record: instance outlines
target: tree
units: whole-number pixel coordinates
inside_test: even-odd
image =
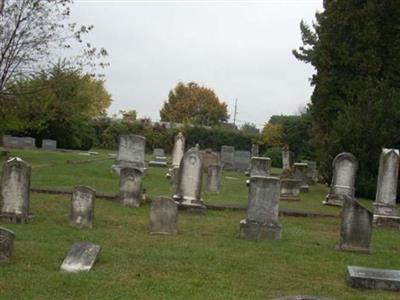
[[[229,116],[227,112],[227,105],[223,102],[221,103],[214,91],[208,88],[199,86],[197,83],[193,82],[186,84],[179,82],[175,88],[169,92],[168,99],[164,104],[160,112],[161,121],[183,123],[187,122],[195,124],[212,126],[228,120]]]
[[[314,66],[317,72],[310,81],[314,87],[310,108],[313,125],[314,139],[321,173],[328,179],[331,175],[331,162],[338,153],[345,151],[353,153],[359,160],[359,170],[356,182],[356,190],[359,196],[374,197],[380,152],[383,147],[391,148],[400,146],[400,74],[399,70],[400,60],[400,7],[397,0],[373,1],[359,1],[338,0],[334,1],[324,1],[324,11],[316,14],[316,22],[312,28],[301,22],[303,46],[293,54],[299,59]]]
[[[6,93],[5,89],[8,82],[12,79],[22,76],[29,76],[41,70],[51,62],[52,58],[57,59],[56,55],[53,55],[57,50],[69,48],[73,45],[78,55],[71,57],[71,61],[74,65],[95,67],[97,58],[98,59],[107,55],[106,49],[98,49],[89,43],[83,43],[83,35],[92,30],[93,26],[79,26],[75,23],[67,24],[70,13],[70,6],[73,0],[3,0],[0,4],[1,11],[0,26],[0,95]],[[81,44],[81,54],[77,50]],[[101,61],[100,66],[106,66]]]
[[[244,134],[258,136],[260,134],[260,130],[257,128],[255,124],[246,122],[241,126],[240,131],[242,131]]]
[[[262,140],[264,144],[268,147],[278,147],[282,146],[283,142],[282,140],[283,128],[281,124],[276,124],[266,123],[263,129],[262,134]]]
[[[137,113],[136,110],[130,110],[126,111],[122,110],[119,112],[122,114],[122,118],[123,120],[128,122],[132,122],[136,121],[137,117]]]
[[[104,87],[104,81],[97,79],[90,75],[82,73],[80,69],[67,67],[60,62],[49,71],[44,71],[30,78],[24,78],[9,84],[6,89],[15,95],[12,100],[14,105],[0,108],[0,117],[5,121],[3,125],[6,131],[13,134],[27,134],[39,138],[52,138],[57,140],[60,147],[71,148],[89,148],[93,140],[93,129],[89,123],[94,118],[104,117],[107,109],[111,103],[111,97]],[[27,94],[22,92],[28,90],[35,90],[35,93]],[[8,124],[9,118],[15,121]]]

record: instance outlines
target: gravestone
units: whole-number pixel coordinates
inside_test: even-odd
[[[120,170],[119,193],[119,199],[122,205],[126,207],[139,207],[143,201],[143,197],[142,182],[143,174],[140,170],[133,168],[123,168]]]
[[[164,149],[160,148],[154,148],[153,151],[153,156],[155,157],[159,156],[157,157],[165,157],[165,153]]]
[[[399,150],[395,149],[383,149],[380,157],[379,170],[378,176],[376,198],[374,204],[374,212],[376,220],[380,216],[388,217],[393,216],[397,216],[396,202],[399,167],[400,160],[399,157]]]
[[[84,271],[90,271],[93,267],[99,254],[101,250],[101,246],[90,243],[76,243],[72,245],[69,251],[60,268],[60,271],[74,273]]]
[[[281,178],[281,191],[280,200],[283,201],[300,201],[299,194],[300,193],[301,181],[297,179]]]
[[[220,165],[220,160],[219,153],[215,152],[210,149],[205,149],[207,150],[200,151],[200,155],[202,160],[203,167],[203,171],[207,172],[210,165]]]
[[[259,145],[257,144],[252,144],[251,155],[251,157],[259,157]]]
[[[15,234],[14,232],[3,227],[0,227],[0,264],[9,262],[14,248],[14,244]]]
[[[370,248],[372,233],[373,214],[367,209],[362,206],[355,200],[347,196],[344,197],[341,219],[341,224],[340,243],[338,247],[338,250],[370,253],[371,249]]]
[[[271,166],[271,160],[270,158],[262,157],[253,157],[251,158],[250,177],[258,176],[262,176],[266,177],[270,176]]]
[[[380,289],[387,290],[400,291],[400,271],[398,270],[381,269],[361,267],[359,266],[348,266],[346,280],[348,285],[353,288],[374,289]]]
[[[235,148],[232,146],[227,146],[223,145],[225,146],[221,146],[221,160],[223,167],[224,170],[233,170],[234,164]]]
[[[164,149],[160,148],[154,148],[153,151],[154,160],[150,161],[149,164],[151,166],[162,167],[166,167],[167,165],[167,159],[165,155]]]
[[[153,200],[151,205],[150,216],[150,233],[155,234],[176,235],[178,232],[178,207],[175,201],[169,198],[165,197],[161,197]]]
[[[306,163],[307,165],[307,179],[309,184],[315,184],[318,180],[318,175],[317,164],[315,161],[303,160],[302,159],[302,163]]]
[[[235,171],[244,172],[248,170],[250,166],[250,159],[251,153],[248,151],[235,151],[234,156],[234,169]]]
[[[23,146],[23,148],[33,148],[37,147],[35,145],[35,138],[29,137],[21,137],[21,141]]]
[[[222,171],[222,167],[219,165],[211,165],[208,167],[207,176],[207,191],[213,193],[219,193],[220,191],[221,185]]]
[[[4,163],[2,171],[1,190],[1,209],[0,216],[8,219],[12,222],[19,223],[27,222],[30,218],[29,212],[30,192],[31,166],[21,159],[16,157],[8,160]]]
[[[294,163],[293,168],[293,178],[301,181],[300,191],[303,192],[308,192],[309,188],[307,176],[307,164],[305,163]]]
[[[93,224],[94,215],[95,197],[96,191],[90,187],[84,186],[76,186],[73,191],[71,201],[70,224],[81,228],[92,228]]]
[[[250,183],[248,200],[247,217],[240,222],[240,237],[246,239],[253,239],[257,240],[264,239],[281,239],[281,227],[278,222],[280,190],[280,182],[279,178],[271,177],[250,177]]]
[[[42,142],[42,149],[47,150],[56,150],[57,148],[57,141],[55,140],[47,139],[43,139]]]
[[[3,145],[4,147],[15,148],[35,148],[35,138],[29,137],[16,137],[8,135],[4,135],[3,138]]]
[[[333,161],[333,175],[330,189],[329,193],[326,197],[326,201],[322,202],[326,205],[338,206],[342,206],[343,204],[344,197],[347,196],[354,199],[355,190],[354,186],[356,173],[358,168],[358,160],[350,153],[344,152],[337,155]]]
[[[290,169],[292,165],[291,162],[291,154],[288,146],[286,146],[282,148],[282,167],[285,171],[285,169]]]
[[[202,170],[202,163],[198,148],[197,147],[193,147],[186,152],[181,161],[178,178],[178,192],[177,197],[180,203],[179,208],[187,210],[193,212],[199,212],[201,213],[206,211],[206,208],[201,198],[202,178],[203,173]]]
[[[168,178],[170,183],[170,187],[173,197],[173,199],[179,199],[179,196],[177,196],[178,192],[179,167],[174,167],[170,169],[167,175],[167,179]]]
[[[119,175],[120,170],[125,167],[130,168],[135,168],[143,172],[145,168],[145,151],[146,139],[141,136],[131,134],[127,135],[121,135],[119,138],[119,147],[117,157],[117,164],[112,167]]]
[[[173,150],[172,155],[172,165],[173,167],[177,167],[179,168],[181,160],[185,152],[185,138],[181,132],[179,132],[179,133],[175,138]]]

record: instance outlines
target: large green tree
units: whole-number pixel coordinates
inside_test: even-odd
[[[160,116],[162,121],[182,123],[188,122],[194,124],[212,126],[227,121],[229,117],[226,103],[220,101],[214,91],[208,88],[201,86],[194,82],[190,82],[186,84],[179,82],[175,88],[169,92],[168,99],[164,104],[160,112]]]
[[[340,151],[352,152],[359,160],[359,170],[356,182],[356,189],[359,195],[374,197],[380,152],[382,147],[400,147],[400,6],[398,0],[386,0],[382,1],[372,0],[337,0],[335,1],[324,1],[324,11],[316,14],[316,22],[312,28],[301,22],[303,46],[293,54],[299,59],[314,66],[317,71],[311,81],[315,88],[311,100],[311,114],[313,122],[314,137],[321,172],[329,179],[331,172],[331,162]]]

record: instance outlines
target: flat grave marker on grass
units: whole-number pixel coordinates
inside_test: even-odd
[[[400,291],[400,271],[398,270],[381,269],[373,268],[369,268],[357,266],[347,266],[347,283],[350,287],[354,288],[375,289],[391,290],[396,291]]]
[[[60,271],[74,273],[84,271],[90,271],[93,267],[99,254],[101,250],[101,246],[96,244],[88,243],[74,243],[71,247],[69,251],[60,268]]]

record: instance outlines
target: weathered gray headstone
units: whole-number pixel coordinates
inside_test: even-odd
[[[150,161],[149,164],[150,166],[161,167],[167,167],[167,159],[165,155],[164,149],[160,148],[154,148],[153,150],[154,160]]]
[[[203,168],[204,171],[207,172],[210,165],[220,165],[220,158],[219,153],[215,152],[210,149],[205,149],[207,150],[200,151],[200,155],[202,160]]]
[[[207,175],[207,191],[210,192],[215,193],[219,193],[220,191],[221,185],[222,171],[222,167],[219,165],[209,165]]]
[[[347,266],[347,276],[346,280],[348,285],[353,288],[374,289],[380,289],[387,290],[400,291],[400,271],[398,270],[381,269],[361,267],[359,266]]]
[[[302,161],[302,162],[307,164],[307,179],[309,184],[315,184],[318,180],[318,175],[317,164],[315,161],[303,160]]]
[[[1,189],[1,211],[0,213],[2,217],[8,218],[13,222],[25,222],[29,220],[30,189],[31,170],[31,166],[19,158],[12,158],[4,163],[2,172]]]
[[[293,178],[301,181],[300,191],[303,192],[308,192],[309,188],[307,177],[307,164],[305,163],[294,163],[293,168]]]
[[[225,146],[225,145],[221,147],[221,161],[225,170],[233,170],[234,165],[235,149],[233,146]]]
[[[95,197],[96,191],[90,187],[84,186],[76,186],[73,191],[71,201],[70,224],[82,228],[87,227],[92,229],[94,216]]]
[[[120,169],[126,167],[135,168],[143,172],[145,168],[145,151],[146,139],[141,136],[131,134],[127,135],[121,135],[119,138],[119,146],[117,158],[117,165],[113,167],[119,174]]]
[[[259,157],[259,145],[257,144],[252,144],[251,155],[251,157]]]
[[[270,175],[271,167],[271,160],[270,158],[262,157],[252,157],[251,160],[250,173],[250,177],[258,176],[262,176],[267,177]]]
[[[47,150],[56,150],[57,148],[57,141],[55,140],[47,139],[43,139],[42,142],[42,149]]]
[[[344,197],[347,196],[354,199],[355,190],[354,186],[356,173],[358,168],[358,160],[350,153],[344,152],[337,155],[333,161],[333,175],[329,193],[326,198],[326,200],[322,203],[326,205],[338,206],[342,206]]]
[[[248,151],[235,151],[234,156],[234,170],[236,171],[243,172],[247,171],[250,167],[250,159],[251,153]]]
[[[364,252],[370,253],[371,249],[370,248],[372,233],[373,214],[367,209],[363,207],[355,200],[347,196],[344,197],[342,212],[341,218],[342,218],[341,224],[340,243],[337,249],[345,251]]]
[[[202,171],[202,163],[198,148],[197,147],[193,147],[186,152],[181,161],[178,178],[178,199],[180,202],[180,208],[189,210],[195,212],[205,212],[206,208],[204,205],[201,197],[202,179],[203,172]]]
[[[35,148],[35,138],[29,137],[17,137],[6,135],[4,135],[3,138],[3,145],[4,147],[15,148]]]
[[[177,167],[179,168],[181,160],[185,152],[185,138],[181,132],[175,137],[175,138],[173,150],[172,155],[172,165],[173,167]]]
[[[120,172],[119,191],[119,199],[123,206],[130,207],[139,207],[143,200],[143,196],[142,183],[143,173],[139,169],[131,168],[122,168]]]
[[[169,198],[165,197],[161,197],[153,200],[151,205],[150,216],[150,234],[165,234],[174,235],[178,233],[178,207],[175,201]]]
[[[290,147],[286,146],[282,148],[282,167],[285,171],[285,169],[290,169],[292,164],[291,163],[291,157],[290,153],[289,148]]]
[[[15,233],[12,231],[2,227],[0,227],[0,264],[9,262],[11,256],[13,251],[14,245]]]
[[[374,214],[380,216],[397,216],[396,202],[397,190],[399,167],[400,159],[399,150],[395,149],[383,149],[380,158],[379,170],[377,186],[376,198],[374,204]]]
[[[168,178],[170,183],[170,187],[173,197],[173,199],[179,199],[178,192],[179,171],[179,167],[174,167],[170,169],[167,175],[167,179]]]
[[[300,191],[301,181],[296,179],[282,178],[281,181],[281,193],[280,200],[283,201],[298,201],[300,200],[299,195]]]
[[[89,243],[76,243],[72,245],[69,251],[60,268],[60,271],[66,272],[70,272],[74,273],[84,271],[90,271],[93,267],[99,254],[101,250],[101,246]]]
[[[279,178],[271,177],[251,177],[250,180],[249,196],[247,212],[247,218],[240,222],[240,237],[247,239],[281,239],[281,227],[278,222],[280,193],[280,182]]]
[[[163,148],[154,148],[153,151],[153,155],[155,158],[158,157],[165,157],[165,152]]]

